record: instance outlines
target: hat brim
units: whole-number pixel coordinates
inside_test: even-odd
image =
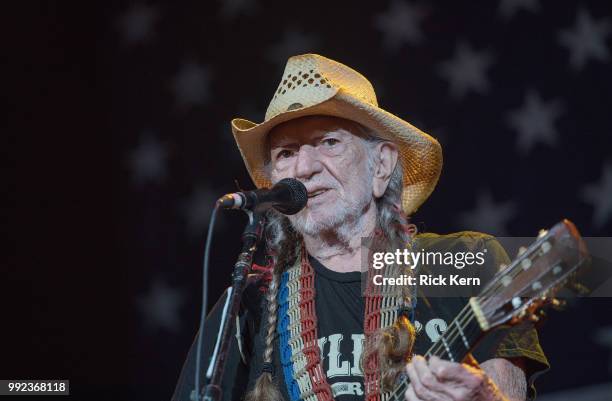
[[[271,186],[265,167],[265,155],[268,151],[266,138],[271,129],[284,122],[305,116],[322,115],[345,118],[366,126],[383,138],[393,142],[398,146],[399,156],[403,168],[404,180],[402,207],[405,213],[412,214],[431,194],[439,178],[442,166],[442,152],[440,144],[432,137],[405,121],[386,111],[339,90],[333,97],[315,105],[281,113],[260,124],[238,118],[232,120],[231,124],[234,137],[251,177],[258,188]]]

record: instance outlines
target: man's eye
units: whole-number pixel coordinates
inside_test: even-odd
[[[277,155],[277,159],[280,159],[290,157],[293,153],[292,151],[285,149],[283,150],[281,150]]]
[[[323,145],[324,144],[328,147],[334,146],[335,145],[340,142],[340,141],[334,138],[327,138],[322,141]]]

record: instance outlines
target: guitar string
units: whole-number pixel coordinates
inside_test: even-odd
[[[474,315],[469,315],[470,309],[468,303],[453,321],[451,325],[456,322],[462,325],[466,328],[467,326],[466,321],[469,322],[474,319]],[[396,398],[398,394],[402,394],[408,388],[406,387],[408,380],[406,379],[402,381],[390,395],[392,399]],[[432,354],[437,354],[443,349],[441,343],[441,338],[433,345],[432,345],[425,355],[428,356]],[[449,335],[449,340],[452,344],[457,338],[459,334],[453,335],[457,328],[451,328],[451,330],[443,334],[445,335]]]
[[[451,323],[451,331],[443,333],[449,337],[446,344],[455,342],[460,334],[461,334],[455,324],[460,324],[465,327],[474,317],[473,315],[461,316],[463,315],[471,310],[469,302]],[[527,258],[531,258],[540,247],[535,245],[532,249],[528,250],[518,259],[511,263],[508,273],[504,275],[514,278],[520,274],[521,270],[519,260]],[[492,294],[502,287],[499,279],[496,284],[486,290],[480,295],[478,296],[480,305],[483,309],[493,301]],[[441,353],[447,346],[442,341],[438,341],[428,351],[426,355]]]
[[[538,256],[534,253],[541,247],[539,246],[530,250],[526,250],[521,256],[510,265],[511,267],[508,271],[508,273],[499,278],[506,276],[514,279],[521,273],[523,269],[519,260],[523,260],[526,258],[530,259],[532,264],[535,258],[532,259],[532,256]],[[490,289],[487,294],[488,298],[483,300],[480,304],[483,309],[490,306],[490,305],[496,298],[488,296],[493,292],[496,292],[502,288],[501,280],[498,280],[495,286]]]
[[[459,330],[459,325],[465,327],[470,323],[474,316],[469,314],[471,309],[467,303],[466,305],[455,319],[451,322],[451,326],[449,330],[443,333],[443,337],[449,337],[445,340],[448,346],[449,343],[454,343],[459,337],[462,334]],[[449,353],[446,349],[445,350],[446,346],[442,340],[442,335],[435,344],[429,349],[425,355],[427,356],[439,354],[441,355],[441,351],[446,351],[447,355]],[[453,355],[448,355],[450,356],[454,359]]]
[[[460,325],[464,325],[467,318],[468,322],[473,319],[473,315],[465,314],[470,311],[469,304],[467,304],[461,311],[453,321],[453,322],[460,321]],[[408,379],[406,378],[392,391],[390,395],[389,395],[392,400],[404,393],[407,389]],[[438,354],[440,350],[443,350],[441,346],[441,342],[439,339],[435,344],[431,346],[425,354],[427,356]],[[443,333],[444,335],[451,334],[458,329],[451,329],[451,331]],[[458,335],[454,335],[450,342],[454,342]]]
[[[452,344],[462,335],[461,332],[465,330],[470,322],[475,318],[475,314],[470,314],[471,310],[470,304],[468,302],[455,319],[451,322],[449,331],[444,333],[444,337],[449,337],[445,340],[447,345],[442,341],[442,337],[429,349],[425,355],[427,356],[439,354],[440,356],[443,352],[450,353],[446,349],[448,344]],[[482,300],[481,305],[488,303],[491,300],[490,295],[502,286],[498,284],[488,289],[477,297]],[[516,271],[515,277],[520,273],[520,269],[515,269],[518,265],[518,261],[514,263],[509,272]],[[529,252],[526,256],[530,256]],[[459,329],[461,326],[461,331]]]
[[[445,336],[448,336],[447,343],[453,343],[461,334],[457,325],[460,325],[466,327],[475,316],[468,313],[472,310],[468,302],[455,319],[451,322],[449,331],[444,333]],[[427,351],[426,356],[439,353],[446,347],[440,337],[440,339]],[[489,297],[492,292],[499,287],[494,286],[484,292],[477,298],[484,299],[484,304],[488,301],[487,297]]]
[[[520,259],[524,259],[526,257],[530,259],[531,263],[541,255],[536,252],[541,251],[543,241],[549,240],[550,238],[543,237],[546,239],[541,240],[542,243],[535,243],[531,246],[516,260],[510,265],[509,273],[505,275],[513,279],[522,273],[523,267],[519,262]],[[566,269],[565,273],[554,283],[557,285],[564,280],[559,279],[561,278],[566,279],[569,274],[574,271],[576,266],[580,265],[585,260],[580,256],[572,268]],[[495,298],[490,298],[481,303],[481,307],[488,306]],[[502,286],[497,282],[497,286],[491,288],[497,290]],[[528,282],[523,288],[524,289],[528,288],[529,284]],[[537,298],[533,295],[528,298]],[[539,292],[543,294],[543,291]]]
[[[465,330],[468,324],[475,318],[474,314],[468,314],[471,310],[469,302],[464,307],[457,316],[451,323],[451,327],[449,331],[444,333],[443,336],[448,336],[447,345],[442,341],[442,337],[426,352],[425,356],[437,355],[444,351],[449,355],[449,351],[445,349],[447,346],[450,351],[448,344],[453,344],[461,334],[458,327],[462,326],[463,335],[465,335]],[[515,279],[521,272],[521,268],[518,268],[520,259],[531,258],[540,247],[540,245],[532,247],[534,248],[526,251],[520,258],[511,263],[508,273],[500,277],[508,276]],[[481,308],[493,301],[492,294],[502,287],[501,281],[499,279],[496,284],[486,290],[478,298],[483,301],[480,302]],[[408,380],[406,379],[402,381],[390,395],[391,399],[394,399],[405,392],[407,388]]]
[[[471,310],[470,304],[468,302],[459,313],[455,319],[451,322],[449,331],[448,331],[443,334],[449,336],[448,342],[454,342],[461,334],[458,328],[458,324],[462,326],[466,327],[469,322],[476,316],[468,314]],[[432,353],[437,353],[445,347],[442,341],[437,341],[427,352],[425,355],[429,355]],[[487,293],[492,291],[485,291],[480,297],[484,297],[489,295]]]

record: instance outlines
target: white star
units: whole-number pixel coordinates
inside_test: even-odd
[[[220,14],[223,18],[228,19],[232,19],[242,14],[246,15],[250,15],[257,9],[257,5],[254,0],[221,0],[222,5],[221,6]]]
[[[569,29],[559,33],[559,42],[570,50],[570,64],[576,70],[581,70],[591,58],[600,61],[606,61],[610,59],[609,48],[606,44],[606,38],[612,30],[612,24],[610,18],[603,18],[598,21],[593,20],[586,9],[581,9],[578,13],[573,31]]]
[[[222,194],[215,194],[208,186],[198,185],[189,197],[182,203],[182,212],[187,221],[187,225],[191,235],[195,237],[203,238],[207,232],[209,220],[216,201]],[[220,219],[218,218],[216,222],[216,227],[219,228]]]
[[[486,70],[490,67],[493,62],[493,56],[488,51],[476,51],[468,44],[464,42],[460,42],[456,44],[454,58],[441,64],[438,70],[440,74],[449,81],[451,93],[455,98],[459,99],[465,96],[470,90],[480,94],[487,93],[489,86],[486,75]]]
[[[141,3],[142,4],[135,4],[129,9],[123,15],[119,17],[118,22],[119,28],[122,32],[124,39],[127,44],[134,44],[147,41],[151,37],[153,26],[159,18],[159,13],[157,7]]]
[[[374,24],[376,28],[382,31],[384,37],[383,41],[386,48],[390,50],[396,50],[403,44],[418,45],[423,39],[422,32],[420,26],[421,22],[426,15],[425,9],[419,5],[398,0],[392,0],[389,8],[383,13],[376,16]]]
[[[516,205],[511,201],[497,204],[493,202],[491,194],[487,192],[480,192],[477,197],[476,206],[473,210],[460,214],[458,221],[462,229],[469,228],[497,236],[502,236],[507,235],[506,225],[511,218],[516,215]]]
[[[141,139],[138,146],[131,153],[129,161],[133,179],[137,184],[141,184],[149,182],[158,182],[166,177],[167,168],[166,164],[168,156],[168,153],[163,144],[147,132]]]
[[[539,11],[540,7],[539,0],[501,0],[499,6],[499,11],[502,16],[505,20],[509,20],[521,9],[523,9],[535,13]]]
[[[180,290],[172,288],[162,281],[157,278],[152,284],[147,294],[140,296],[137,300],[137,305],[144,317],[146,325],[151,328],[159,328],[174,332],[176,332],[180,327],[179,311],[185,300],[185,297]]]
[[[280,63],[284,64],[288,58],[295,55],[313,52],[317,44],[318,40],[315,36],[292,28],[285,31],[280,40],[269,48],[266,53],[267,59],[273,63]]]
[[[173,88],[178,105],[182,107],[187,107],[206,103],[210,96],[210,86],[211,74],[208,67],[193,62],[189,62],[182,65],[180,69],[177,73],[173,81]]]
[[[605,226],[612,216],[612,162],[608,162],[604,167],[599,184],[590,184],[584,187],[582,191],[582,199],[594,207],[593,224],[595,228],[601,228]]]
[[[557,132],[554,126],[555,121],[562,113],[563,108],[560,101],[554,100],[548,102],[544,102],[536,91],[531,90],[526,93],[523,105],[520,108],[508,113],[507,118],[508,123],[512,128],[518,132],[517,144],[518,150],[525,154],[532,148],[536,142],[543,142],[551,146],[555,145],[556,142]]]

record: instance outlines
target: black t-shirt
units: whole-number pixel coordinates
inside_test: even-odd
[[[337,401],[363,401],[363,376],[359,362],[363,348],[364,299],[361,293],[361,272],[339,273],[326,268],[314,258],[309,258],[315,273],[315,304],[318,321],[318,336],[323,368]],[[242,399],[245,392],[252,387],[261,370],[266,325],[259,322],[267,322],[267,306],[255,283],[249,286],[243,298],[244,312],[240,321],[243,338],[242,354],[235,340],[232,344],[223,382],[223,401]],[[492,358],[524,358],[526,365],[526,374],[529,385],[529,399],[535,395],[533,380],[548,367],[548,362],[539,344],[536,331],[528,327],[519,327],[506,330],[499,330],[488,336],[480,343],[473,353],[476,359],[481,362]],[[428,297],[418,294],[414,324],[417,335],[413,352],[422,355],[435,343],[467,302],[467,298],[450,298]],[[482,270],[492,273],[500,263],[508,263],[509,259],[501,246],[493,237],[478,233],[465,232],[444,236],[429,234],[419,237],[439,244],[441,240],[448,249],[469,249],[474,250],[487,248],[489,266]],[[185,363],[172,401],[187,401],[193,385],[195,341]],[[208,357],[212,352],[223,305],[222,298],[208,317],[202,364],[207,367]],[[273,360],[275,367],[275,377],[284,399],[289,400],[279,356],[278,335],[274,342]]]
[[[363,400],[364,393],[363,376],[360,366],[360,361],[364,346],[363,324],[364,320],[364,300],[361,294],[361,275],[360,271],[344,273],[335,272],[326,268],[314,258],[310,258],[311,265],[315,272],[315,282],[316,300],[315,305],[318,321],[318,332],[319,346],[321,350],[322,366],[335,399],[339,401],[354,401]]]

